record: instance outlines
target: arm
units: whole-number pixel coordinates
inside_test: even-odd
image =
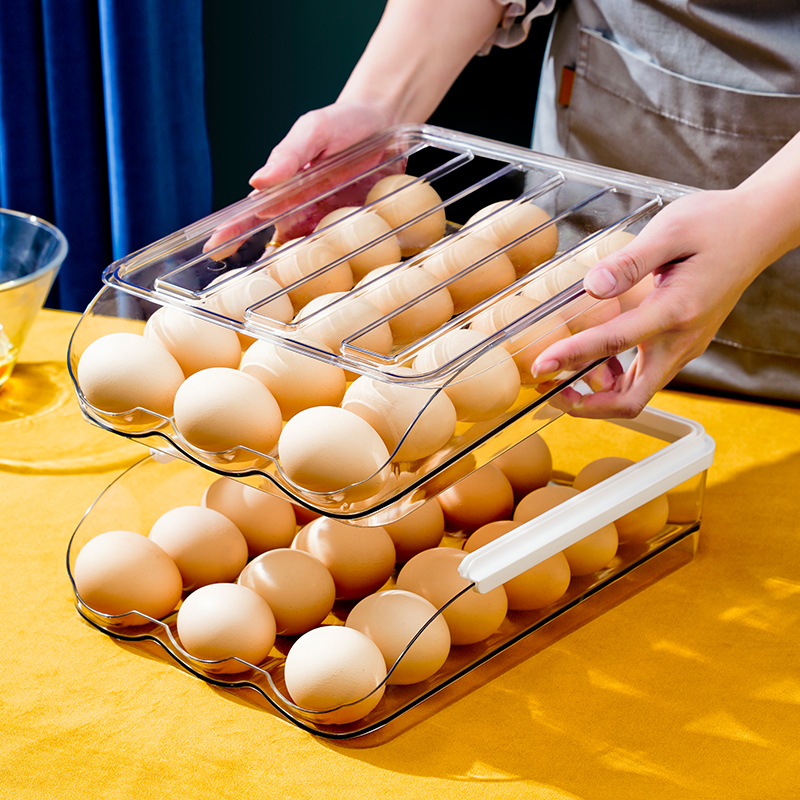
[[[666,385],[684,365],[703,352],[730,311],[753,280],[779,257],[800,245],[800,203],[796,202],[800,185],[800,133],[741,185],[731,190],[701,192],[681,198],[659,213],[632,243],[597,263],[583,281],[588,293],[599,298],[617,297],[652,272],[655,286],[638,307],[609,322],[559,342],[546,349],[536,361],[540,375],[572,368],[606,356],[614,356],[638,344],[636,360],[624,374],[613,358],[595,374],[595,394],[582,398],[572,389],[562,391],[561,404],[573,415],[591,417],[635,417],[655,393]]]
[[[424,122],[436,108],[456,78],[498,25],[504,9],[496,0],[389,0],[378,26],[336,102],[329,106],[308,113],[298,119],[285,138],[274,148],[267,161],[250,179],[256,189],[262,190],[282,182],[310,163],[339,151],[371,134],[388,126],[404,122]]]

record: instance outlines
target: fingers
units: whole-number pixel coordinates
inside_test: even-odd
[[[670,213],[670,206],[653,219],[630,243],[595,263],[584,278],[584,287],[589,294],[599,299],[616,297],[632,289],[647,275],[658,272],[665,266],[687,257],[690,253],[686,246],[684,238],[678,235],[677,226]]]
[[[252,175],[249,182],[255,189],[264,190],[287,180],[302,169],[307,164],[315,160],[326,150],[329,140],[321,120],[324,116],[324,110],[320,109],[301,116],[294,124],[285,138],[273,148],[265,164]]]

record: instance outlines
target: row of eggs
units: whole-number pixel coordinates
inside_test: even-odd
[[[237,672],[266,661],[278,635],[294,637],[284,663],[284,681],[291,700],[322,723],[342,724],[362,718],[378,704],[388,684],[409,684],[426,680],[440,670],[453,646],[476,644],[495,634],[510,610],[533,610],[552,606],[565,594],[573,577],[591,575],[612,562],[619,543],[643,543],[660,533],[669,518],[667,497],[658,497],[485,595],[469,590],[457,567],[465,555],[633,463],[613,456],[588,463],[570,486],[551,483],[552,458],[545,442],[535,434],[402,519],[385,527],[365,529],[320,516],[304,516],[290,502],[224,477],[211,484],[197,506],[177,506],[159,517],[146,536],[130,531],[109,531],[88,541],[77,554],[73,572],[77,593],[91,610],[117,616],[117,624],[142,624],[134,609],[156,619],[170,615],[180,602],[176,623],[179,644],[192,657],[211,662],[210,671]],[[337,600],[352,605],[343,624],[323,624]],[[462,547],[440,545],[447,528],[469,534]]]
[[[184,445],[210,455],[238,451],[235,465],[259,465],[276,453],[285,477],[301,490],[328,495],[347,490],[349,502],[372,497],[387,481],[389,462],[411,463],[435,454],[451,439],[459,422],[493,421],[514,403],[523,385],[534,386],[554,376],[533,374],[533,360],[548,344],[618,312],[605,306],[591,308],[567,321],[550,316],[499,345],[483,350],[440,390],[408,381],[381,379],[349,373],[339,365],[266,340],[245,340],[231,329],[169,307],[159,308],[146,323],[143,333],[117,332],[95,339],[80,356],[76,379],[85,398],[95,409],[119,416],[121,427],[137,418],[170,417]],[[467,327],[451,329],[422,349],[407,367],[397,368],[402,377],[432,373],[481,345],[487,336],[531,312],[540,303],[523,292],[500,301],[475,317]],[[325,317],[337,333],[332,337],[320,329],[314,346],[330,350],[342,332],[333,321]],[[418,267],[397,277],[422,272]]]

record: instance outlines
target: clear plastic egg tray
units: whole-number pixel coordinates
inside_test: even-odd
[[[296,707],[287,696],[282,667],[295,638],[279,636],[266,661],[231,676],[215,672],[215,663],[194,658],[181,647],[176,628],[177,611],[164,619],[133,627],[120,627],[114,618],[89,608],[75,591],[78,611],[89,624],[138,651],[172,663],[242,701],[273,712],[314,735],[358,746],[371,746],[386,741],[578,627],[693,559],[701,519],[707,469],[713,461],[714,444],[698,423],[648,408],[637,420],[610,422],[565,418],[542,432],[553,455],[554,482],[569,486],[582,465],[606,455],[629,457],[635,464],[467,555],[459,569],[475,591],[485,592],[665,492],[671,508],[666,526],[647,542],[621,545],[611,563],[596,573],[572,579],[564,597],[547,607],[537,611],[509,611],[499,629],[485,640],[469,645],[454,645],[444,666],[428,680],[408,685],[388,685],[378,705],[361,720],[341,725],[321,724],[315,714]],[[76,557],[84,543],[107,530],[125,529],[145,533],[160,515],[181,504],[198,504],[204,491],[217,475],[186,460],[145,457],[109,486],[86,513],[69,542],[67,565],[71,581]],[[323,625],[342,625],[353,603],[338,602]],[[463,547],[464,536],[455,530],[447,533],[441,547]],[[394,576],[383,588],[394,587]]]
[[[180,456],[218,474],[229,475],[264,490],[285,495],[308,509],[362,525],[381,525],[396,520],[562,414],[552,400],[566,384],[589,390],[583,379],[598,363],[588,364],[577,373],[551,376],[547,382],[523,381],[516,399],[493,417],[476,421],[459,420],[451,439],[434,452],[411,462],[397,459],[399,445],[382,467],[380,487],[366,498],[353,484],[318,493],[296,483],[283,470],[276,450],[262,454],[243,444],[219,453],[192,447],[180,434],[173,418],[144,407],[111,414],[89,403],[78,380],[77,364],[90,343],[111,331],[142,331],[145,323],[161,306],[173,307],[256,340],[264,340],[343,368],[351,380],[362,374],[390,384],[408,384],[429,390],[431,399],[467,379],[484,353],[503,347],[515,357],[539,347],[558,329],[574,331],[619,313],[619,306],[591,298],[582,288],[583,269],[574,266],[619,231],[638,232],[661,208],[692,189],[562,159],[546,157],[527,150],[428,126],[401,126],[308,169],[277,189],[255,194],[109,266],[103,275],[105,285],[81,318],[70,343],[68,362],[81,410],[92,423],[165,453]],[[393,236],[444,208],[447,235],[384,271],[379,279],[362,281],[323,308],[303,316],[296,300],[313,281],[322,282],[342,263],[377,243],[372,241],[232,313],[220,298],[278,263],[349,224],[350,215],[317,230],[318,223],[333,209],[365,205],[369,191],[383,176],[404,173],[435,189],[442,202],[377,238]],[[373,296],[382,282],[424,265],[507,212],[531,203],[543,208],[549,219],[477,260],[469,260],[437,286],[405,301],[322,348],[313,337],[314,325]],[[558,249],[543,262],[516,270],[514,280],[415,338],[393,339],[389,349],[372,347],[370,333],[427,300],[433,292],[494,269],[493,258],[552,228],[557,232]],[[471,326],[479,315],[519,294],[537,298],[535,305],[445,361],[425,370],[409,368],[419,353],[454,331]],[[271,317],[272,302],[289,294],[296,313],[288,322]],[[477,222],[468,220],[491,205],[494,211]]]

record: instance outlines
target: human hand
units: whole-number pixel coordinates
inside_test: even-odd
[[[587,293],[598,298],[618,297],[651,273],[654,286],[638,306],[597,327],[587,329],[550,345],[537,359],[533,367],[539,375],[580,369],[599,359],[611,357],[586,379],[593,393],[584,396],[568,386],[551,401],[572,416],[599,418],[637,416],[656,392],[665,386],[687,363],[703,352],[747,286],[772,260],[756,223],[752,197],[739,189],[725,191],[709,191],[688,195],[670,204],[653,219],[631,243],[595,264],[583,279]],[[624,372],[616,356],[635,346],[637,351],[633,362]]]
[[[332,105],[306,113],[297,120],[284,138],[271,152],[266,162],[250,179],[253,189],[249,196],[253,197],[277,187],[308,168],[383,129],[391,122],[389,113],[378,104],[340,100]],[[223,258],[238,246],[238,241],[230,247],[219,248],[259,224],[259,220],[277,218],[274,240],[282,242],[310,233],[318,222],[330,211],[342,205],[361,204],[370,186],[346,188],[334,196],[308,206],[304,205],[307,201],[336,187],[379,163],[382,157],[380,152],[374,151],[362,158],[334,167],[306,186],[299,185],[288,195],[273,200],[265,197],[265,205],[255,213],[222,226],[214,232],[204,246],[206,253],[216,249],[216,258]],[[285,214],[296,209],[296,213]]]
[[[250,184],[257,190],[265,190],[284,182],[300,171],[327,157],[343,150],[392,124],[392,120],[388,111],[377,104],[373,103],[340,100],[331,105],[306,113],[297,120],[282,141],[274,147],[265,164],[250,177]]]

